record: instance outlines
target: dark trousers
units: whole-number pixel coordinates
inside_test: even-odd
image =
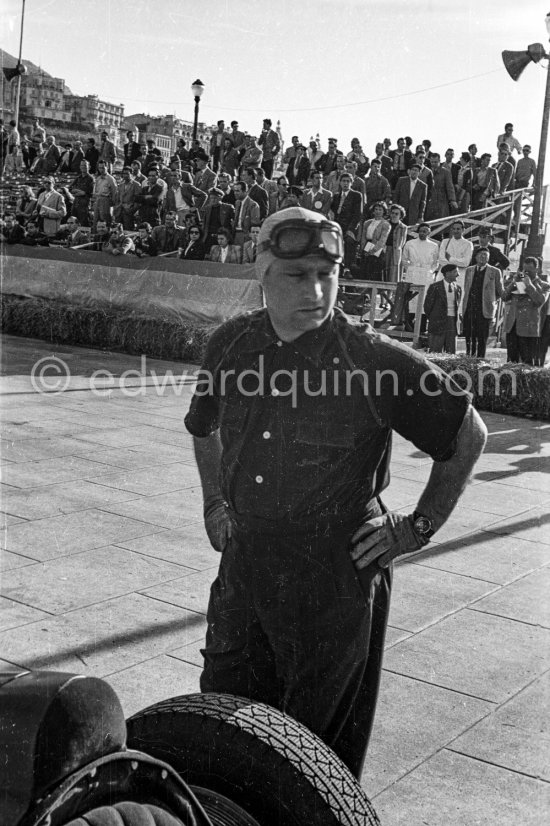
[[[548,349],[550,345],[550,316],[546,315],[539,340],[538,341],[538,355],[537,364],[542,367],[544,366]]]
[[[345,268],[350,269],[354,263],[356,254],[357,246],[357,241],[353,238],[349,237],[344,231],[344,264]]]
[[[273,172],[274,160],[264,160],[261,165],[267,179],[271,179]]]
[[[218,576],[211,589],[201,688],[202,692],[225,692],[270,704],[302,722],[334,750],[356,777],[360,777],[373,723],[378,693],[391,587],[391,569],[382,569],[375,563],[362,571],[356,571],[349,555],[349,543],[353,530],[329,531],[319,529],[317,534],[272,535],[235,529],[228,546],[223,553]]]
[[[518,335],[515,322],[512,329],[506,333],[507,359],[510,362],[519,363],[519,362],[530,365],[534,365],[538,363],[539,353],[539,337],[527,337]]]
[[[446,320],[446,329],[441,333],[428,333],[428,347],[431,352],[444,352],[456,354],[456,317],[448,316]]]
[[[463,323],[463,330],[466,342],[466,350],[468,355],[475,356],[482,358],[485,357],[487,343],[491,321],[485,318],[478,312],[471,312],[467,310],[464,316]]]

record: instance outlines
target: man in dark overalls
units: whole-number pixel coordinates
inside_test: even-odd
[[[203,489],[205,524],[212,544],[222,555],[218,576],[211,589],[201,691],[226,692],[269,703],[301,721],[330,745],[356,776],[360,776],[375,712],[390,597],[393,558],[421,548],[450,515],[484,446],[486,431],[467,394],[416,352],[373,331],[369,326],[353,326],[335,306],[344,243],[340,227],[319,214],[296,207],[277,212],[264,222],[259,237],[256,270],[265,292],[266,308],[225,322],[211,337],[186,423],[194,438]],[[386,511],[379,497],[388,483],[392,429],[434,458],[432,473],[413,515]]]

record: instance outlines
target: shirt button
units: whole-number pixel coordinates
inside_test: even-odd
[[[271,438],[271,434],[269,431],[265,431],[263,434],[263,438],[265,439],[269,439]]]
[[[260,475],[259,475],[255,477],[255,479],[256,483],[260,484],[263,483],[263,477]]]
[[[272,396],[278,396],[280,392],[277,388],[273,388],[271,392]]]
[[[282,347],[283,346],[283,342],[282,341],[278,341],[277,344],[278,347]]]
[[[335,364],[339,364],[340,363],[340,359],[338,357],[334,357],[333,359],[333,363]]]

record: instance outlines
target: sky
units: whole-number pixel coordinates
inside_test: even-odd
[[[519,142],[529,142],[537,159],[547,65],[530,63],[517,83],[509,77],[502,63],[501,50],[525,50],[530,43],[541,42],[549,49],[544,18],[549,9],[538,0],[383,0],[192,0],[26,0],[23,56],[65,81],[75,94],[98,94],[101,99],[124,104],[126,113],[174,114],[189,121],[193,118],[192,82],[199,77],[206,87],[200,105],[200,120],[212,125],[219,119],[238,120],[241,129],[258,134],[264,117],[279,120],[286,143],[296,133],[304,143],[319,132],[323,149],[328,137],[338,137],[340,148],[347,148],[352,137],[359,137],[368,156],[373,154],[376,141],[410,134],[415,144],[429,137],[433,150],[445,151],[450,145],[458,154],[473,142],[496,155],[496,140],[506,121],[513,121]],[[11,54],[18,55],[21,0],[1,0],[0,45]],[[550,179],[549,161],[544,179]]]

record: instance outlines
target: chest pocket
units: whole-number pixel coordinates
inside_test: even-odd
[[[322,414],[319,418],[300,421],[297,425],[296,432],[296,441],[302,444],[307,445],[324,446],[328,448],[353,449],[355,441],[353,429],[351,424],[339,422],[332,418]]]

